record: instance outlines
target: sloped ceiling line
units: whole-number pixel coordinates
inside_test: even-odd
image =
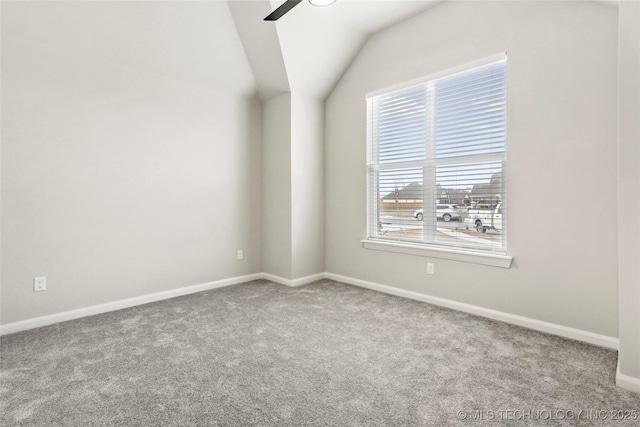
[[[431,7],[442,0],[387,1],[383,0],[339,0],[331,6],[315,7],[305,1],[275,22],[264,22],[264,17],[280,6],[284,0],[230,0],[228,3],[249,62],[256,80],[259,94],[262,99],[268,99],[289,90],[324,100],[332,90],[370,36]]]
[[[250,66],[256,80],[258,94],[261,99],[266,100],[291,90],[285,67],[282,51],[275,24],[261,21],[264,17],[271,12],[271,6],[267,0],[261,1],[228,1],[229,8]]]

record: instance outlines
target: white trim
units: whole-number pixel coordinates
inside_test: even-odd
[[[331,273],[320,273],[296,279],[287,279],[267,273],[258,273],[175,289],[83,308],[25,320],[4,325],[0,325],[0,335],[4,335],[75,319],[131,307],[222,287],[239,284],[254,280],[263,279],[288,286],[294,287],[313,282],[325,278],[385,293],[428,303],[489,318],[572,339],[616,350],[619,346],[619,339],[550,323],[454,301],[380,284]],[[636,392],[640,386],[640,380],[620,373],[618,369],[616,380],[619,386]]]
[[[398,253],[419,256],[458,261],[478,264],[506,268],[510,268],[513,257],[511,256],[487,252],[487,253],[475,251],[422,245],[414,245],[407,243],[402,243],[379,240],[368,239],[360,241],[364,248],[374,250]]]
[[[618,360],[616,372],[616,384],[618,387],[638,393],[640,393],[640,378],[638,378],[623,374],[620,371],[620,361],[618,356]]]
[[[0,335],[4,335],[76,319],[89,316],[131,307],[190,294],[223,287],[242,283],[263,278],[263,274],[258,273],[195,285],[150,294],[111,302],[53,314],[11,323],[0,326]]]
[[[503,52],[456,66],[450,68],[408,81],[364,94],[367,99],[390,92],[407,89],[413,86],[417,86],[431,81],[435,81],[444,77],[450,77],[456,74],[469,71],[473,69],[484,67],[488,67],[496,63],[506,60],[507,56],[507,52]]]
[[[320,280],[325,278],[325,273],[320,273],[303,277],[296,279],[288,279],[278,276],[267,273],[262,273],[262,278],[273,282],[291,287],[295,287],[307,284],[315,281]]]
[[[303,285],[307,284],[326,278],[326,273],[322,272],[323,273],[319,273],[312,275],[311,275],[296,279],[293,280],[293,285],[294,287]]]
[[[0,326],[0,336],[81,318],[154,302],[190,294],[248,282],[253,280],[264,279],[291,287],[301,286],[325,278],[325,273],[320,273],[292,280],[265,273],[256,273],[247,275],[169,290],[87,307],[6,324]]]
[[[618,350],[620,341],[616,338],[546,322],[481,307],[432,296],[376,283],[330,273],[326,273],[326,278],[337,281],[377,291],[407,298],[480,316],[500,321],[559,336],[576,340],[611,349]]]

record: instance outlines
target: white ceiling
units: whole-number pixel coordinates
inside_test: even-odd
[[[262,19],[286,0],[227,0],[255,77],[260,96],[265,99],[289,90],[323,99],[327,97],[367,40],[372,35],[412,16],[420,13],[446,0],[337,0],[333,5],[317,7],[304,0],[276,22],[266,22]],[[616,7],[620,0],[592,0]]]
[[[254,1],[230,0],[229,5],[248,58],[255,76],[261,96],[267,98],[286,90],[297,92],[323,99],[327,97],[353,59],[371,35],[411,16],[428,9],[443,0],[339,0],[330,6],[318,7],[312,5],[305,0],[276,22],[262,21],[265,16],[282,4],[284,0],[264,0]],[[288,82],[288,89],[283,82],[283,77]]]

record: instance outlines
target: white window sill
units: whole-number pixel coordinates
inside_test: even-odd
[[[476,251],[448,248],[433,246],[414,245],[407,243],[392,242],[381,240],[368,239],[362,241],[363,248],[367,249],[397,253],[458,261],[505,268],[510,268],[513,257],[506,255],[491,253],[485,253]]]

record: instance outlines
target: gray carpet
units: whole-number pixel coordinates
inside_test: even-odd
[[[44,426],[258,426],[495,425],[640,425],[639,420],[617,421],[588,419],[586,412],[580,420],[558,419],[569,415],[560,411],[599,410],[640,410],[640,395],[615,387],[616,352],[474,316],[325,280],[294,289],[265,281],[255,281],[9,335],[1,338],[0,424]],[[506,410],[530,410],[528,418],[539,416],[543,420],[516,421],[524,415]],[[462,419],[456,412],[483,417],[485,421]]]

